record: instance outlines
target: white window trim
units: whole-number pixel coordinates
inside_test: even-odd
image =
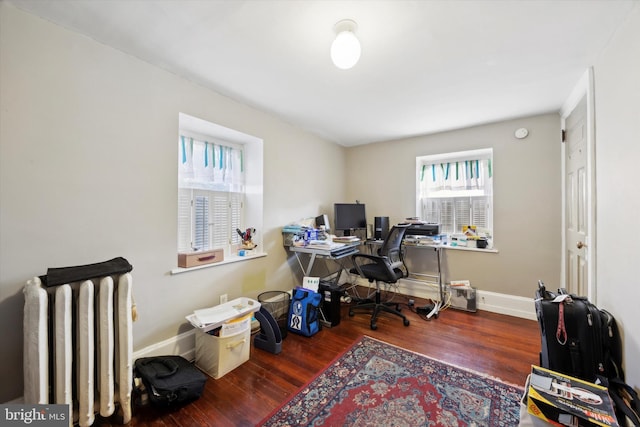
[[[196,136],[208,136],[244,146],[245,181],[244,218],[245,228],[251,227],[256,229],[256,233],[253,237],[253,241],[257,244],[256,248],[250,251],[246,251],[244,257],[233,253],[225,254],[225,258],[222,262],[187,268],[175,268],[171,270],[171,274],[175,274],[233,263],[263,257],[268,254],[262,250],[264,229],[263,222],[263,140],[256,137],[179,112],[179,130],[190,133]],[[176,265],[177,261],[177,248],[176,250]],[[178,221],[176,215],[176,226]]]
[[[452,162],[459,161],[463,161],[471,159],[492,159],[493,164],[493,148],[482,148],[484,149],[468,150],[464,151],[420,156],[416,156],[416,164],[415,169],[416,173],[415,184],[415,213],[416,217],[421,217],[422,213],[421,186],[421,175],[422,165],[426,163],[436,163],[444,161]],[[456,247],[447,245],[445,249],[451,249],[458,250],[496,253],[499,251],[494,247],[483,249],[463,247]],[[495,224],[493,224],[493,218],[491,218],[491,239],[495,244]],[[492,217],[495,207],[492,193],[491,197],[492,201]]]
[[[267,252],[258,252],[248,251],[247,250],[248,254],[244,256],[240,256],[236,255],[224,260],[217,263],[209,264],[186,268],[179,267],[175,268],[170,271],[171,275],[179,274],[191,271],[225,265],[237,262],[247,261],[253,259],[262,258],[267,256]]]

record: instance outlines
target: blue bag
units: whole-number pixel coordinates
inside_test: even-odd
[[[303,288],[298,288],[294,290],[288,318],[288,330],[295,333],[306,336],[311,336],[318,332],[320,327],[318,312],[322,297],[319,293]]]

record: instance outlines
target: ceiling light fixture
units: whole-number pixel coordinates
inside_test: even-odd
[[[361,54],[361,48],[360,43],[355,34],[357,27],[357,23],[349,18],[338,22],[334,28],[337,35],[331,46],[331,57],[334,64],[337,68],[344,69],[351,69],[358,61]]]

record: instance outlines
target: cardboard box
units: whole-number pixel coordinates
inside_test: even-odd
[[[569,376],[547,369],[532,365],[532,370],[528,383],[526,400],[528,412],[552,425],[557,426],[575,425],[581,427],[599,426],[604,427],[620,427],[617,421],[612,401],[605,387]]]
[[[477,300],[476,296],[477,292],[476,288],[469,286],[456,286],[452,283],[451,285],[445,285],[445,291],[451,293],[451,301],[450,299],[451,308],[472,312],[477,312]]]
[[[204,251],[185,253],[178,253],[178,267],[187,268],[220,262],[224,260],[224,253],[223,249],[213,249],[215,250]]]

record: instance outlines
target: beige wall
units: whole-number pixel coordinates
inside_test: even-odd
[[[328,210],[344,192],[344,148],[302,132],[268,115],[238,103],[146,63],[20,11],[0,1],[0,323],[4,329],[0,351],[0,403],[22,395],[22,287],[28,278],[46,273],[46,268],[92,263],[123,255],[133,264],[134,293],[141,319],[134,324],[134,348],[138,350],[187,330],[184,316],[199,308],[218,304],[220,294],[227,293],[230,299],[240,296],[256,297],[264,289],[290,289],[299,281],[282,246],[281,228],[285,223]],[[171,276],[168,271],[176,267],[177,225],[177,141],[179,111],[264,139],[264,222],[263,237],[268,257]],[[301,150],[313,154],[313,162],[336,165],[309,173],[308,163],[296,159]]]
[[[216,304],[220,294],[256,296],[263,289],[290,289],[297,281],[295,265],[282,248],[280,229],[287,222],[323,212],[331,214],[333,202],[360,200],[366,204],[370,223],[376,215],[390,215],[393,223],[414,214],[415,156],[493,146],[496,170],[496,244],[500,254],[448,253],[446,271],[449,278],[469,280],[483,290],[531,297],[538,277],[552,284],[560,282],[560,178],[559,117],[545,115],[347,150],[298,130],[266,114],[233,101],[131,57],[19,11],[0,0],[0,321],[3,326],[3,343],[0,348],[0,403],[22,395],[22,286],[27,279],[51,267],[94,262],[122,255],[134,264],[135,294],[141,318],[134,326],[134,345],[137,350],[186,330],[183,316],[195,308]],[[269,257],[175,276],[168,273],[175,265],[176,235],[175,150],[177,114],[181,111],[264,139],[264,245]],[[632,179],[621,191],[616,176],[631,177],[638,152],[640,114],[638,98],[640,16],[637,8],[603,53],[595,66],[596,96],[598,223],[598,303],[614,312],[624,332],[628,382],[640,388],[639,356],[640,346],[635,300],[637,245],[622,238],[637,218],[638,198],[618,196],[636,192]],[[314,163],[335,165],[308,173],[308,164],[292,155],[301,151],[313,154]],[[519,142],[512,137],[514,129],[525,126],[531,135]],[[534,181],[539,184],[522,190],[522,184]]]
[[[637,176],[640,149],[640,5],[636,5],[625,24],[620,28],[596,62],[594,69],[595,87],[596,143],[597,257],[596,276],[598,305],[610,311],[616,318],[624,339],[624,356],[627,382],[640,391],[640,317],[638,313],[638,297],[640,293],[640,281],[638,277],[638,263],[640,251],[633,229],[640,218],[640,201]]]
[[[553,286],[560,282],[561,206],[560,120],[557,114],[548,114],[407,139],[350,148],[347,154],[347,192],[349,201],[357,199],[366,204],[369,222],[373,222],[373,216],[389,216],[392,224],[415,215],[415,158],[419,156],[483,148],[493,148],[494,163],[494,245],[499,250],[498,254],[445,250],[443,269],[446,281],[467,279],[480,290],[532,298],[539,278]],[[520,141],[514,137],[514,131],[521,127],[529,128],[529,137]]]

